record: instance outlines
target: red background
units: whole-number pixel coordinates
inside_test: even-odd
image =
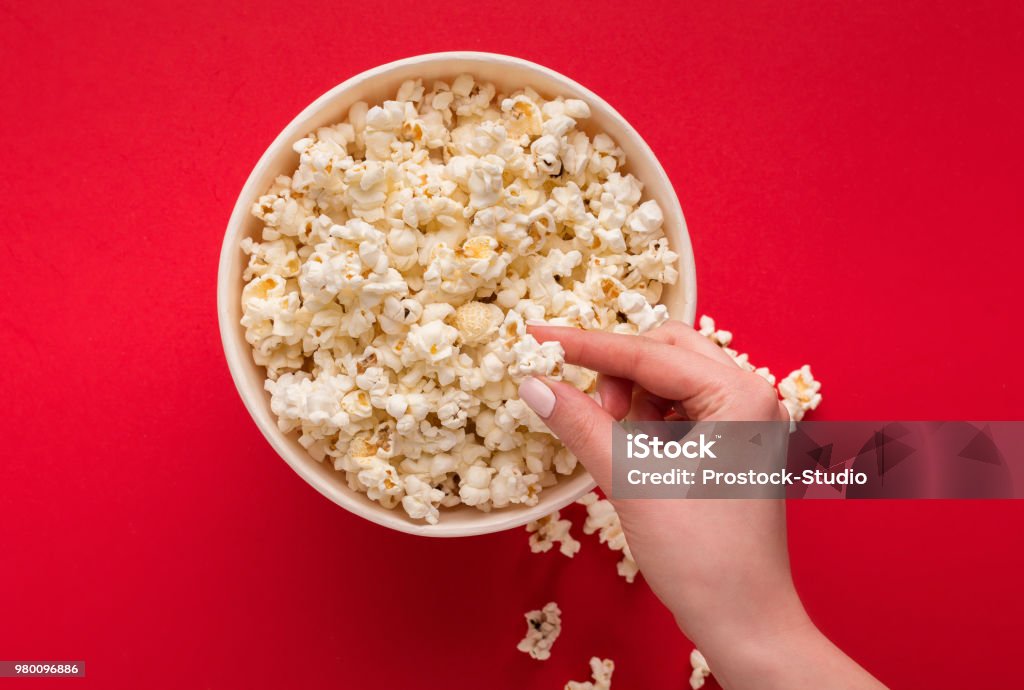
[[[676,185],[691,229],[698,265],[700,309],[737,333],[737,345],[780,374],[808,361],[826,388],[819,418],[1010,419],[1024,417],[1019,314],[1024,142],[1021,3],[654,3],[650,4],[526,2],[492,7],[454,0],[434,9],[423,3],[37,3],[2,0],[0,6],[3,308],[3,461],[0,467],[0,659],[86,659],[89,678],[59,684],[116,687],[552,688],[586,676],[589,655],[611,656],[617,663],[615,688],[685,688],[689,647],[644,584],[627,585],[614,574],[615,556],[588,537],[578,558],[530,554],[524,532],[437,542],[394,533],[355,518],[316,494],[278,459],[244,412],[221,355],[214,307],[217,254],[230,209],[252,165],[279,130],[314,97],[351,75],[385,61],[443,49],[478,49],[519,55],[562,71],[603,95],[644,134]],[[1020,681],[1024,502],[919,502],[791,504],[794,573],[813,617],[842,646],[892,687],[1006,687]],[[533,662],[513,648],[524,630],[523,612],[553,599],[562,605],[566,627],[550,662]]]

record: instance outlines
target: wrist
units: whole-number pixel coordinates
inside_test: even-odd
[[[787,569],[769,569],[758,577],[752,573],[743,573],[737,577],[721,576],[710,578],[700,584],[692,582],[685,596],[677,598],[669,604],[677,624],[685,635],[697,644],[710,648],[721,643],[735,643],[740,639],[755,641],[771,639],[788,630],[802,629],[808,625],[813,626],[797,593]]]
[[[690,617],[684,626],[677,616],[680,627],[703,654],[723,687],[755,687],[762,688],[783,687],[790,676],[790,666],[796,658],[829,643],[808,616],[794,590],[788,590],[781,596],[773,597],[768,601],[744,602],[730,610],[726,607],[719,607],[716,615],[695,621]]]
[[[747,622],[738,626],[725,623],[704,633],[702,639],[693,639],[707,660],[709,666],[722,687],[731,690],[754,688],[761,690],[787,690],[828,687],[840,678],[843,686],[852,689],[877,690],[885,687],[840,650],[816,627],[797,600],[797,605],[787,604],[774,614],[779,617]]]

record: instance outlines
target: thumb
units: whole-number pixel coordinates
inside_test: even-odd
[[[572,386],[561,382],[529,377],[520,384],[519,396],[545,423],[586,468],[597,482],[606,495],[610,495],[612,479],[611,457],[612,451],[612,431],[616,422],[604,409],[588,396]]]

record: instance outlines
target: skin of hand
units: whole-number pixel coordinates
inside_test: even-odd
[[[884,687],[823,636],[807,616],[793,584],[787,550],[784,501],[765,499],[611,499],[620,517],[629,547],[649,586],[674,615],[682,631],[701,649],[720,684],[727,688],[876,688]],[[690,420],[729,421],[790,421],[773,387],[759,376],[738,367],[726,353],[684,323],[671,321],[642,336],[619,335],[564,327],[529,325],[529,332],[541,342],[556,340],[564,347],[566,362],[599,371],[598,402],[566,383],[530,377],[520,385],[520,396],[579,459],[610,498],[612,426],[622,419],[663,419],[674,414]]]

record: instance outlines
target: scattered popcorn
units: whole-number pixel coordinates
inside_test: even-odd
[[[699,320],[699,333],[721,347],[727,347],[731,344],[733,335],[730,331],[716,329],[715,321],[710,317],[706,315],[702,315]]]
[[[592,675],[592,680],[583,682],[577,681],[570,681],[564,686],[564,690],[610,690],[611,686],[611,680],[615,665],[611,659],[601,659],[593,656],[590,660],[590,664]]]
[[[525,529],[531,534],[529,541],[532,553],[540,553],[549,552],[555,543],[559,544],[559,551],[565,556],[571,558],[581,549],[581,543],[571,536],[570,531],[572,523],[567,519],[560,519],[560,513],[557,511],[528,524]]]
[[[588,535],[598,533],[600,542],[606,544],[612,551],[619,551],[623,552],[623,558],[617,565],[617,572],[631,584],[640,570],[633,558],[625,537],[619,518],[611,502],[605,499],[600,499],[595,492],[591,492],[576,502],[587,508],[587,517],[584,524],[584,533]]]
[[[799,369],[792,372],[784,379],[777,384],[777,389],[784,405],[789,412],[793,422],[801,421],[807,412],[816,409],[822,400],[820,392],[821,383],[814,379],[809,365],[805,365]],[[711,317],[704,315],[699,319],[699,333],[721,347],[738,365],[747,370],[755,372],[771,384],[776,386],[776,377],[765,367],[754,367],[750,362],[747,354],[741,354],[729,347],[734,335],[728,331],[716,329],[715,321]]]
[[[551,657],[551,649],[561,632],[561,611],[556,603],[550,602],[541,609],[528,612],[525,616],[527,623],[527,634],[519,643],[517,649],[538,660],[545,660]]]
[[[411,518],[436,523],[445,508],[464,503],[482,511],[538,503],[540,492],[576,470],[576,460],[517,397],[517,384],[530,375],[557,378],[592,394],[596,385],[595,373],[565,364],[560,343],[538,343],[526,330],[526,321],[636,334],[657,327],[668,315],[658,303],[664,285],[676,282],[678,257],[669,247],[658,202],[645,198],[642,182],[624,171],[625,155],[608,135],[585,132],[590,107],[580,99],[545,99],[528,87],[503,95],[493,85],[462,74],[450,82],[410,80],[400,86],[394,99],[375,104],[355,103],[341,122],[317,129],[292,145],[300,160],[293,174],[278,176],[251,209],[263,225],[261,236],[240,243],[246,257],[241,321],[256,364],[265,367],[272,408],[282,431],[293,433],[315,459],[333,464],[350,487],[389,508],[400,506]],[[560,519],[538,524],[530,542],[543,551],[555,543],[569,556],[579,548]],[[619,569],[630,580],[635,573],[627,557]]]
[[[816,409],[822,400],[820,392],[821,383],[814,379],[809,364],[802,367],[790,373],[786,378],[779,382],[778,389],[782,397],[782,401],[794,421],[802,421],[807,411]]]
[[[693,690],[698,690],[704,686],[706,678],[712,674],[704,657],[696,648],[691,651],[690,658],[690,662],[693,669],[690,678],[690,685]]]
[[[774,386],[776,382],[776,378],[767,367],[756,367],[750,364],[748,354],[740,353],[730,347],[734,335],[729,331],[716,329],[715,321],[711,317],[704,315],[699,319],[699,333],[721,347],[733,360],[737,365],[746,370],[754,372]]]

